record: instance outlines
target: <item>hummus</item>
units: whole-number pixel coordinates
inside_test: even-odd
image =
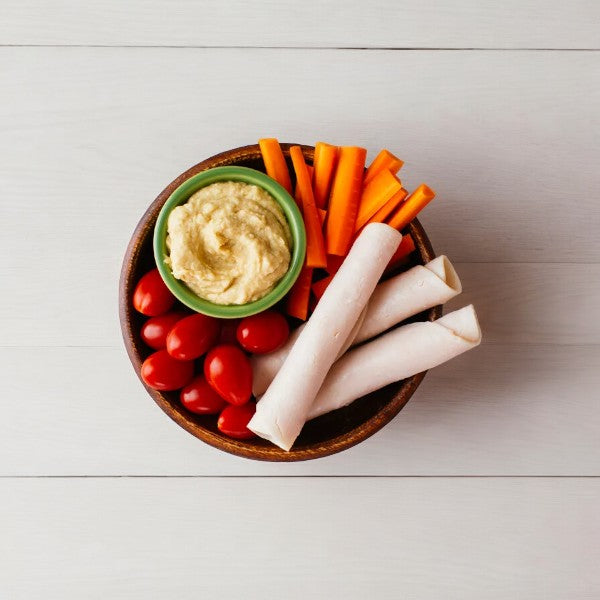
[[[218,182],[203,188],[191,196],[186,203],[173,209],[168,218],[167,246],[170,254],[166,261],[175,277],[183,282],[199,296],[216,304],[243,304],[258,300],[267,294],[287,272],[290,263],[292,239],[288,224],[281,208],[268,192],[257,186],[240,182]]]

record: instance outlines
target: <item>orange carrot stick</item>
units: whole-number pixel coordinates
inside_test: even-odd
[[[340,147],[338,163],[333,182],[328,211],[328,217],[326,225],[327,253],[344,257],[349,250],[353,237],[357,213],[360,200],[366,152],[365,148],[355,147]]]
[[[301,191],[297,183],[296,184],[294,198],[302,213],[302,202]],[[312,176],[314,171],[314,167],[311,165],[306,164],[306,167],[308,171],[310,179],[312,180]]]
[[[386,149],[382,149],[368,168],[364,180],[363,185],[367,185],[377,174],[384,170],[388,170],[395,174],[404,165],[403,161],[398,158]]]
[[[388,224],[392,227],[400,231],[413,220],[416,216],[435,196],[435,192],[426,185],[422,183],[406,200],[388,220]]]
[[[302,201],[303,213],[307,237],[306,265],[309,267],[320,268],[324,268],[327,263],[322,227],[313,194],[310,179],[302,151],[299,145],[290,147],[290,154],[296,175],[297,183]]]
[[[402,187],[397,193],[392,196],[389,201],[380,208],[369,220],[367,224],[372,222],[383,223],[389,216],[402,202],[409,193]]]
[[[319,217],[321,225],[322,228],[324,224],[326,219],[327,213],[327,211],[323,209],[319,208],[317,208],[317,210]]]
[[[319,143],[315,144],[315,147],[313,155],[313,166],[316,164],[319,159],[319,156],[321,149],[322,146],[320,144],[322,143],[317,142]]]
[[[376,212],[385,205],[392,196],[402,189],[401,182],[393,173],[386,169],[377,174],[370,182],[363,187],[360,204],[355,226],[355,232],[363,227]]]
[[[299,186],[296,184],[294,195],[294,198],[301,212],[302,212],[302,203],[301,192]]]
[[[395,269],[403,263],[407,256],[415,250],[415,244],[411,234],[405,234],[402,238],[401,242],[393,256],[391,258],[384,272],[387,273]]]
[[[316,205],[320,208],[325,208],[328,200],[334,172],[337,160],[338,152],[338,147],[318,141],[315,147],[314,162],[314,172],[312,181]]]
[[[286,304],[286,313],[301,320],[307,320],[309,303],[311,289],[311,285],[313,273],[313,269],[305,265],[302,269],[299,276],[287,297]]]
[[[259,144],[266,170],[267,175],[268,175],[283,186],[292,195],[292,187],[288,169],[280,146],[276,138],[264,138],[259,140]]]
[[[334,275],[330,275],[314,283],[311,288],[315,297],[320,300],[325,291],[333,279]]]

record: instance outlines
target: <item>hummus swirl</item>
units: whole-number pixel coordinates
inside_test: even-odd
[[[176,278],[182,281],[199,296],[214,303],[223,305],[248,303],[264,297],[286,273],[290,265],[292,239],[288,224],[281,208],[268,192],[257,186],[240,182],[218,182],[203,188],[191,196],[186,203],[173,209],[169,216],[167,243],[170,255],[166,260]]]

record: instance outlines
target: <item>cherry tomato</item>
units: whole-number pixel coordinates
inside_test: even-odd
[[[219,344],[230,344],[237,345],[237,338],[236,336],[237,328],[240,322],[240,319],[223,319],[221,322],[221,331],[219,339]]]
[[[165,348],[167,335],[175,323],[184,318],[185,314],[177,312],[169,312],[159,316],[152,317],[145,322],[141,330],[141,337],[147,345],[156,350]]]
[[[157,390],[164,391],[176,390],[183,387],[192,379],[194,370],[194,364],[191,360],[186,362],[176,360],[169,355],[166,350],[159,350],[148,357],[141,366],[141,375],[144,382],[150,387]]]
[[[133,305],[136,310],[147,316],[157,316],[166,312],[173,306],[175,299],[160,276],[158,269],[154,269],[143,276],[138,283],[135,289],[133,297]]]
[[[197,358],[208,351],[215,343],[219,335],[220,325],[218,319],[201,314],[195,314],[184,318],[179,321],[172,327],[167,336],[166,343],[166,348],[169,354],[174,358],[178,360],[192,360]]]
[[[218,393],[210,387],[203,375],[199,374],[188,384],[180,391],[180,399],[183,405],[190,411],[199,414],[217,414],[223,410],[227,405],[226,401],[220,397]]]
[[[218,420],[217,425],[220,431],[230,437],[240,439],[249,439],[256,435],[246,427],[256,411],[256,405],[252,402],[239,406],[235,406],[231,405],[226,407],[221,413]]]
[[[269,310],[249,317],[244,318],[240,323],[237,329],[237,338],[241,346],[246,350],[253,353],[260,354],[272,352],[282,346],[287,340],[289,336],[289,326],[287,321],[283,315],[273,310]]]
[[[204,373],[207,381],[225,400],[234,405],[241,405],[247,403],[252,393],[252,371],[249,359],[238,347],[231,345],[219,345],[212,349],[207,355],[204,362]]]

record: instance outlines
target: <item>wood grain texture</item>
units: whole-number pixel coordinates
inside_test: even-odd
[[[445,598],[504,600],[508,598],[594,600],[599,592],[600,480],[372,479],[231,479],[22,480],[0,483],[2,498],[0,556],[3,567],[0,589],[11,600],[82,598],[152,599],[245,598],[252,600],[268,597],[276,587],[286,599],[314,598],[377,599],[418,598],[423,600]],[[252,509],[241,511],[240,502]]]
[[[448,303],[447,310],[459,308],[468,303],[475,304],[483,328],[485,342],[492,343],[545,344],[600,344],[600,325],[595,317],[600,296],[600,264],[556,264],[524,263],[520,264],[490,263],[460,264],[456,266],[463,285],[463,293]]]
[[[569,2],[554,0],[505,0],[501,2],[483,2],[476,0],[455,0],[450,3],[439,0],[374,0],[368,4],[338,0],[307,0],[300,4],[289,0],[262,0],[253,2],[205,0],[179,0],[175,3],[164,0],[134,0],[124,3],[114,0],[99,3],[70,0],[4,0],[0,22],[0,43],[9,44],[209,46],[331,47],[457,48],[599,48],[600,9],[594,0],[576,0]]]
[[[600,475],[600,413],[598,405],[600,347],[576,346],[485,344],[479,348],[431,371],[403,411],[378,434],[341,454],[309,463],[274,465],[253,462],[225,455],[198,441],[169,420],[147,394],[130,365],[123,348],[0,349],[0,376],[3,382],[3,417],[0,423],[0,475],[438,475]]]
[[[600,245],[596,240],[600,216],[595,190],[600,189],[600,112],[600,54],[571,52],[392,52],[159,49],[5,48],[0,51],[0,88],[7,91],[0,106],[0,186],[6,201],[0,208],[20,251],[6,268],[14,279],[26,262],[59,251],[61,258],[52,271],[67,270],[76,248],[103,251],[92,263],[99,273],[119,262],[135,224],[157,193],[182,170],[224,149],[252,143],[267,134],[308,143],[320,138],[337,143],[360,143],[369,148],[371,159],[380,147],[389,147],[407,161],[400,174],[410,190],[424,180],[437,191],[437,199],[423,212],[422,220],[438,252],[444,251],[457,262],[600,262]],[[90,283],[73,278],[68,286],[88,288]],[[27,219],[22,218],[22,203],[31,207]],[[41,286],[51,274],[44,265]]]

